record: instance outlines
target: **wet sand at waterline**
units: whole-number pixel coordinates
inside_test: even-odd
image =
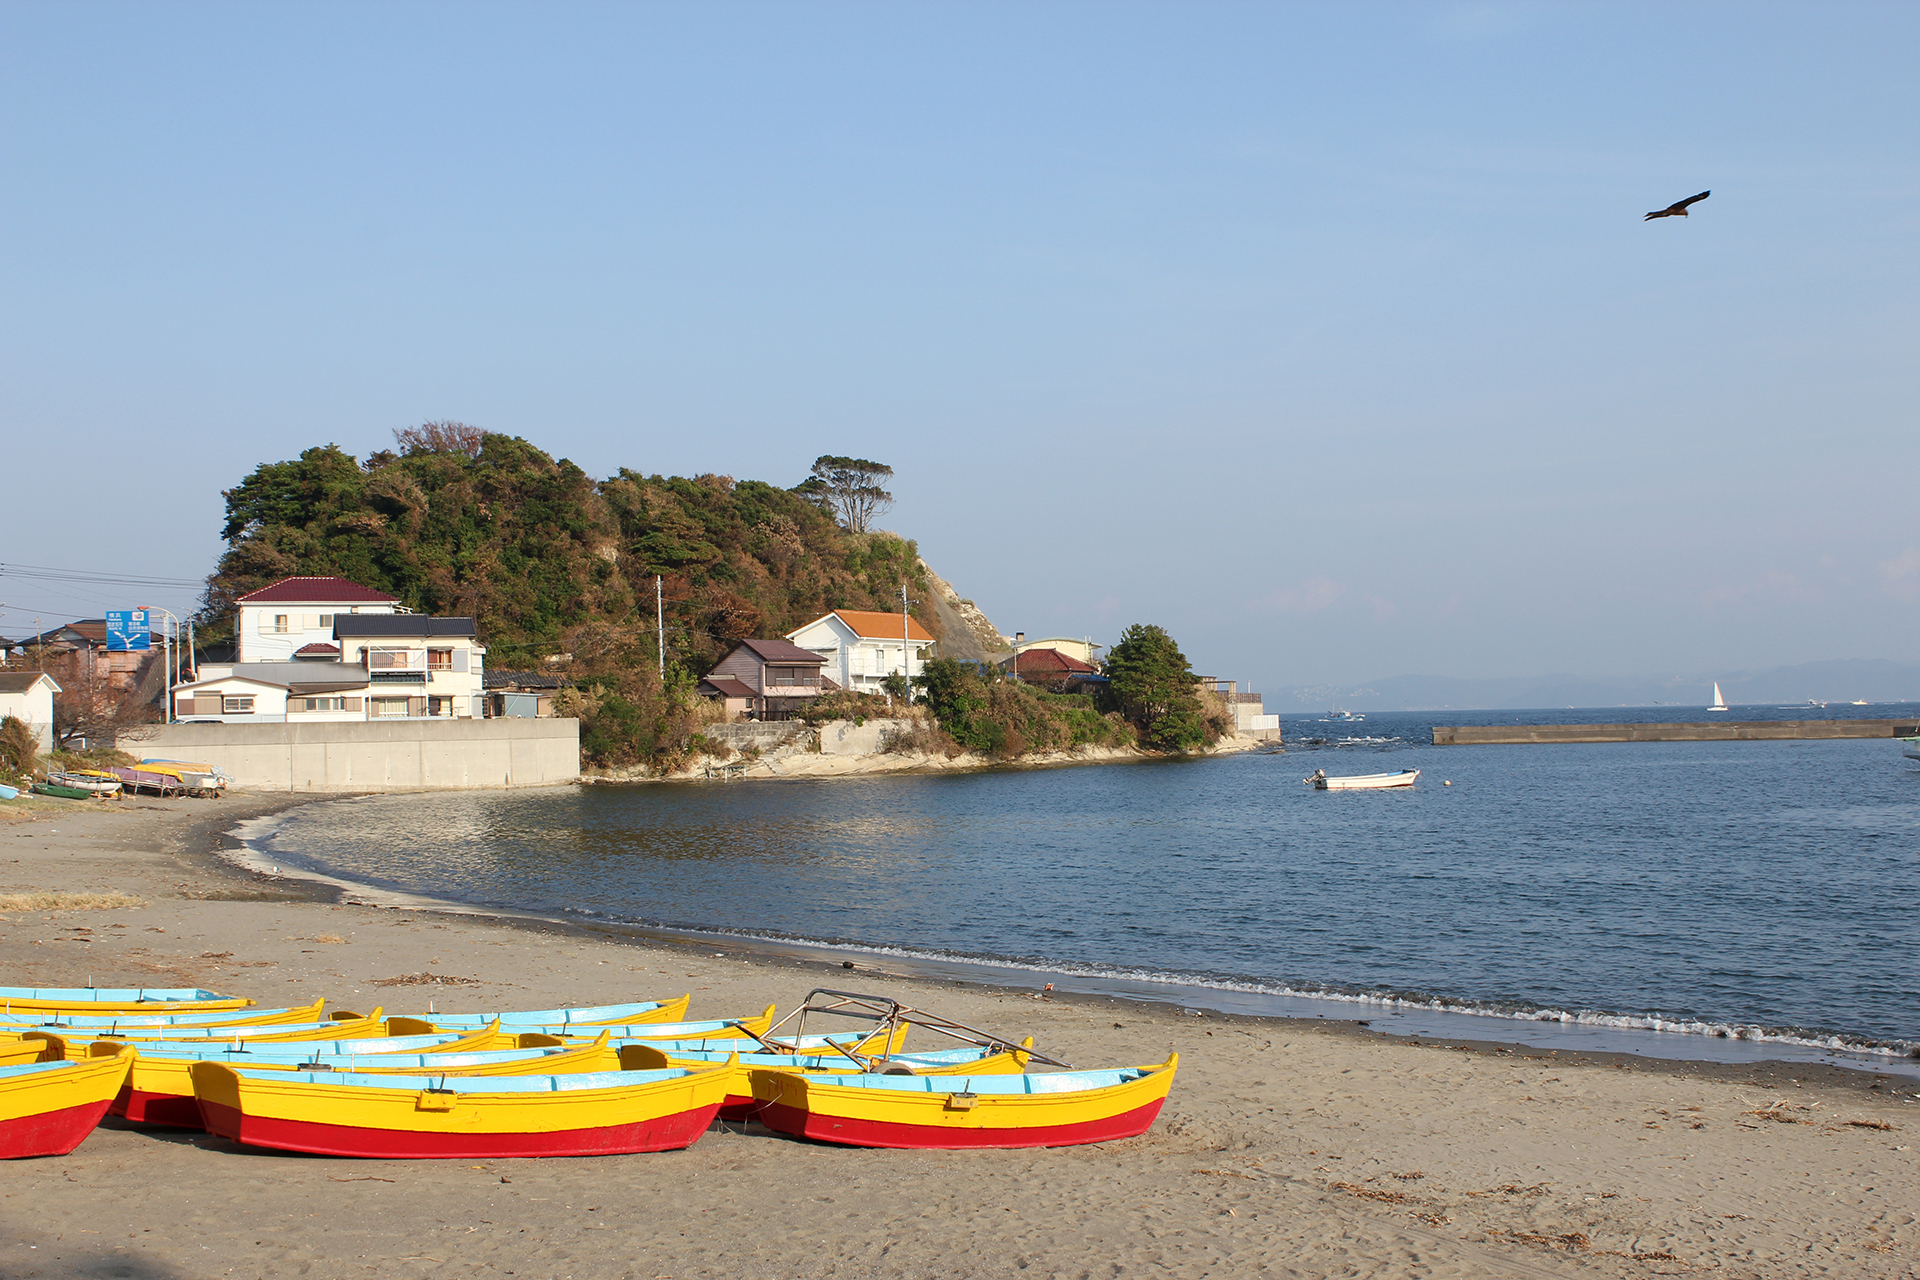
[[[882,967],[838,968],[479,917],[336,904],[327,889],[235,870],[214,856],[226,827],[288,801],[242,797],[213,802],[44,803],[0,823],[0,893],[77,895],[15,902],[0,918],[0,970],[11,985],[207,986],[277,1007],[325,996],[341,1007],[407,1012],[599,1003],[693,994],[692,1018],[730,1016],[795,1002],[817,984],[881,992],[1039,1045],[1081,1067],[1133,1065],[1182,1054],[1172,1098],[1149,1134],[1124,1142],[1059,1150],[939,1153],[856,1151],[716,1128],[685,1152],[575,1160],[464,1162],[349,1161],[251,1152],[206,1135],[105,1125],[69,1157],[6,1163],[0,1276],[135,1277],[508,1275],[534,1277],[1335,1276],[1910,1276],[1920,1270],[1920,1103],[1912,1079],[1805,1066],[1736,1067],[1520,1050],[1488,1042],[1413,1044],[1330,1023],[1186,1016],[1170,1008],[891,978]]]

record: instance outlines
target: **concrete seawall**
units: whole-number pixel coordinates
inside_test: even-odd
[[[1805,721],[1731,721],[1624,724],[1460,726],[1433,726],[1433,745],[1492,745],[1496,744],[1794,740],[1821,739],[1896,738],[1920,734],[1920,722],[1877,719]]]
[[[171,758],[218,766],[232,776],[235,789],[258,791],[327,792],[372,792],[520,787],[573,781],[579,777],[579,722],[574,719],[497,718],[474,720],[316,723],[200,724],[145,727],[120,734],[120,748],[138,758]]]

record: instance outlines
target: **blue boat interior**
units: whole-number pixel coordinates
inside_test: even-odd
[[[274,1072],[235,1068],[236,1074],[251,1079],[381,1089],[406,1092],[440,1090],[466,1094],[511,1094],[580,1091],[632,1087],[681,1078],[694,1073],[680,1067],[646,1071],[616,1071],[555,1075],[480,1077],[436,1074],[422,1075],[344,1075],[328,1072]]]

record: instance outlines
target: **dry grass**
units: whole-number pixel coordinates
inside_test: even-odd
[[[311,940],[317,943],[331,945],[343,945],[347,943],[347,939],[339,935],[328,933],[322,933],[314,936]]]
[[[369,985],[380,986],[443,985],[482,985],[480,980],[450,975],[423,972],[415,974],[405,974],[387,978],[373,980]]]
[[[0,894],[0,912],[22,912],[126,908],[144,906],[144,900],[121,892],[55,892]]]

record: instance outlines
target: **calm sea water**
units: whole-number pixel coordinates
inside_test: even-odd
[[[907,956],[1170,983],[1222,992],[1316,995],[1379,1008],[1453,1007],[1528,1017],[1855,1045],[1904,1054],[1920,1044],[1920,771],[1892,741],[1431,747],[1430,724],[1705,718],[1658,707],[1641,712],[1372,715],[1356,724],[1288,717],[1289,751],[1188,761],[853,780],[654,785],[362,798],[301,808],[254,844],[274,861],[362,884],[446,899],[651,925],[847,946]],[[1323,794],[1301,784],[1317,766],[1336,774],[1422,768],[1411,791]],[[1739,709],[1736,718],[1804,715],[1800,710]],[[1847,709],[1854,714],[1913,714],[1911,707]]]

